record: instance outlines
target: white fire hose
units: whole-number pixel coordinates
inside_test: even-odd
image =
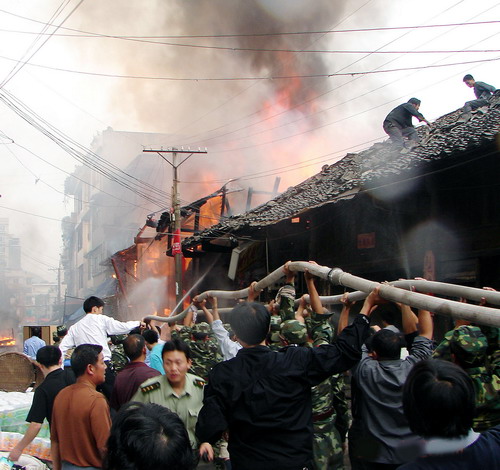
[[[289,270],[295,272],[303,272],[307,270],[313,275],[337,285],[357,290],[348,294],[348,300],[353,301],[361,300],[376,287],[380,287],[380,296],[385,299],[454,318],[467,320],[479,324],[500,327],[500,310],[494,308],[445,299],[426,294],[436,294],[450,297],[463,298],[477,302],[484,298],[487,304],[500,305],[500,292],[492,291],[464,286],[423,280],[400,280],[382,284],[364,279],[344,272],[339,268],[331,268],[308,262],[298,261],[288,263]],[[216,297],[220,299],[240,299],[248,297],[249,288],[236,291],[205,291],[196,297],[201,301],[209,297]],[[257,293],[279,281],[285,275],[283,265],[253,285]],[[144,319],[172,323],[184,318],[188,314],[189,308],[178,314],[170,317],[148,316]],[[340,303],[341,295],[320,297],[323,304],[333,304]],[[219,309],[221,313],[232,309]]]

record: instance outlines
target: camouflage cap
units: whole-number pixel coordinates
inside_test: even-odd
[[[192,333],[197,333],[206,334],[208,335],[211,331],[210,325],[206,322],[202,322],[195,324],[192,328]]]
[[[303,344],[307,342],[308,338],[306,326],[302,323],[297,320],[287,320],[281,324],[280,333],[283,338],[287,341],[292,344]]]
[[[487,338],[478,327],[467,325],[462,325],[454,330],[450,342],[450,347],[452,351],[462,363],[469,365],[475,365],[479,363],[484,359],[488,345]]]
[[[276,315],[271,315],[270,320],[270,328],[272,332],[277,332],[280,330],[281,318],[280,316]]]

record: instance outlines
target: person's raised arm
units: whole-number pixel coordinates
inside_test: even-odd
[[[323,314],[323,307],[317,290],[315,284],[315,276],[313,275],[306,269],[304,275],[309,295],[310,300],[310,304],[313,311],[318,314]],[[313,264],[318,264],[312,261],[308,261]]]
[[[414,333],[418,330],[417,323],[418,325],[418,319],[412,310],[410,306],[402,303],[396,303],[401,312],[402,325],[403,329],[403,333],[406,335]]]
[[[304,324],[305,324],[305,318],[306,306],[307,304],[305,299],[306,295],[305,293],[299,300],[299,304],[297,309],[295,313],[295,319],[300,322]]]
[[[433,320],[430,311],[426,310],[418,310],[418,321],[419,333],[420,335],[429,339],[432,339],[433,335],[433,327],[434,329]]]
[[[221,320],[220,315],[218,309],[218,301],[217,297],[209,297],[209,300],[212,306],[212,313],[214,321],[217,320]]]
[[[343,305],[339,319],[338,325],[337,330],[338,328],[338,334],[340,334],[344,328],[348,325],[350,311],[355,302],[351,302],[348,297],[349,293],[345,292],[341,298],[340,301]]]

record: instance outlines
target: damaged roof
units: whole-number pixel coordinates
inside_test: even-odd
[[[468,120],[463,120],[461,108],[437,119],[431,126],[419,126],[417,130],[421,140],[419,145],[410,150],[401,151],[393,146],[390,140],[374,144],[371,148],[355,154],[351,153],[331,165],[325,165],[321,172],[292,187],[273,199],[245,213],[228,217],[219,223],[183,240],[183,248],[189,248],[195,246],[204,240],[217,238],[231,234],[236,236],[244,230],[272,225],[284,220],[295,217],[310,209],[353,197],[367,187],[375,187],[379,181],[390,179],[400,182],[414,175],[416,169],[433,162],[451,160],[466,153],[474,152],[486,146],[493,146],[500,129],[500,91],[498,90],[490,99],[490,107],[474,111]]]

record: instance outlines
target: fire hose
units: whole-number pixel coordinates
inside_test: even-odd
[[[445,283],[417,279],[413,280],[400,280],[382,284],[346,273],[339,268],[331,268],[303,261],[288,262],[288,269],[293,272],[308,272],[335,285],[342,286],[357,290],[348,294],[349,301],[361,300],[376,287],[380,288],[379,294],[383,298],[390,301],[403,303],[412,307],[429,311],[456,319],[463,319],[474,323],[496,327],[500,327],[500,310],[487,306],[476,305],[438,297],[433,294],[467,299],[478,302],[484,299],[486,304],[500,305],[500,292]],[[208,297],[216,297],[220,299],[231,299],[235,300],[248,297],[250,288],[246,288],[236,291],[226,291],[212,290],[201,293],[197,297],[200,302]],[[285,275],[284,266],[281,266],[253,285],[254,291],[258,293],[277,282]],[[169,317],[148,316],[144,319],[172,323],[185,318],[191,306],[180,313]],[[341,295],[320,297],[322,303],[328,304],[340,303]],[[232,309],[218,309],[222,312]]]

